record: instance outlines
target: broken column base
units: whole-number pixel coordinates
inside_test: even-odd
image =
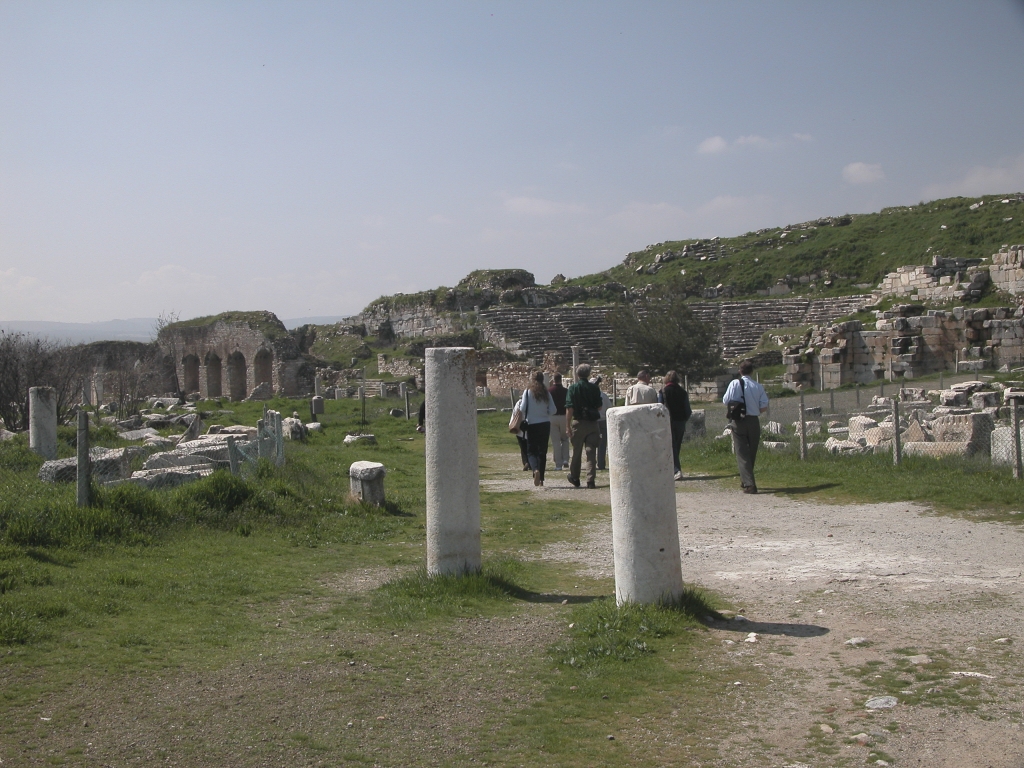
[[[364,461],[353,462],[349,469],[350,483],[350,493],[364,503],[379,507],[383,507],[385,503],[384,480],[386,469],[382,463]]]

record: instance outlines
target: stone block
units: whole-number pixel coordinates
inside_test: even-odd
[[[705,409],[696,409],[692,411],[690,419],[688,420],[684,434],[684,440],[700,438],[706,437],[706,413]]]
[[[127,448],[117,449],[109,449],[94,447],[90,451],[91,476],[98,484],[127,478],[131,475],[130,462],[140,449]],[[49,461],[43,464],[38,473],[39,480],[51,483],[71,483],[77,481],[78,457]]]
[[[989,407],[995,407],[999,405],[999,393],[993,391],[989,392],[976,392],[971,395],[971,403],[972,407],[978,410]]]
[[[991,461],[994,466],[1012,466],[1014,462],[1014,455],[1015,447],[1012,426],[994,428],[991,434],[991,442],[990,449]],[[1021,427],[1022,446],[1024,446],[1024,423]]]
[[[878,426],[865,430],[863,436],[868,446],[880,446],[888,443],[892,441],[894,433],[893,424],[880,424]]]
[[[824,444],[824,448],[829,452],[836,455],[847,454],[865,453],[867,449],[858,442],[850,440],[841,440],[831,436]]]
[[[968,456],[972,454],[970,444],[966,442],[907,442],[902,444],[902,452],[904,456],[929,456],[935,458],[939,458],[947,456]]]
[[[936,418],[932,423],[932,434],[937,442],[964,442],[970,446],[969,453],[981,452],[986,453],[990,450],[991,440],[990,436],[994,426],[991,416],[984,413],[971,413],[959,415],[943,415]]]
[[[864,416],[854,416],[849,419],[848,426],[848,430],[849,439],[855,441],[864,437],[867,430],[878,426],[878,422],[874,419]]]
[[[364,503],[379,507],[383,507],[385,503],[384,480],[386,469],[384,465],[380,463],[367,461],[352,462],[349,469],[350,485],[350,493]]]

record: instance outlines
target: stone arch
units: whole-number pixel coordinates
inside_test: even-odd
[[[195,354],[190,354],[183,357],[182,361],[183,371],[183,389],[185,393],[199,392],[199,359]]]
[[[212,351],[205,356],[207,395],[208,398],[217,398],[221,397],[223,392],[222,386],[222,363],[220,357]]]
[[[257,353],[254,360],[254,385],[257,386],[266,383],[272,386],[273,382],[273,355],[268,349],[260,349]]]
[[[227,364],[227,376],[230,400],[238,402],[245,399],[248,394],[247,365],[244,355],[239,351],[235,351],[228,357]]]

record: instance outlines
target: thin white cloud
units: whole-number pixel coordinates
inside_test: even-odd
[[[723,195],[714,198],[690,210],[671,203],[633,201],[609,217],[612,224],[623,229],[643,234],[635,235],[651,242],[690,237],[704,237],[741,232],[756,226],[756,222],[769,222],[785,215],[778,208],[776,201],[767,196],[757,195],[748,197]]]
[[[701,154],[718,154],[724,152],[728,149],[728,143],[722,136],[713,136],[700,143],[697,150]]]
[[[1024,153],[1014,158],[1009,159],[996,166],[974,166],[960,179],[950,183],[928,185],[924,191],[924,199],[932,199],[959,195],[968,196],[975,196],[987,194],[1003,194],[1024,190]]]
[[[747,136],[742,136],[737,139],[735,143],[738,146],[751,146],[759,148],[767,148],[771,146],[772,142],[765,138],[757,135],[751,135]]]
[[[793,133],[792,136],[795,140],[802,142],[810,142],[814,140],[813,136],[809,134],[803,133]]]
[[[508,198],[504,202],[504,209],[510,213],[538,217],[545,217],[559,215],[586,213],[588,209],[583,205],[553,201],[534,197],[519,196]]]
[[[845,181],[850,184],[857,185],[873,183],[884,180],[885,176],[880,164],[870,164],[862,162],[854,162],[845,166],[842,171],[842,176]]]

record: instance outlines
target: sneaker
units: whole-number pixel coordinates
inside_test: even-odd
[[[567,481],[573,486],[577,488],[581,487],[580,486],[580,482],[579,479],[574,478],[570,476],[568,478],[567,476]]]
[[[539,470],[533,470],[533,480],[535,486],[540,486],[542,483]]]
[[[681,481],[683,478],[681,471],[679,471],[675,473],[674,478],[675,481]]]
[[[596,482],[588,482],[586,486],[589,489],[596,489]]]

